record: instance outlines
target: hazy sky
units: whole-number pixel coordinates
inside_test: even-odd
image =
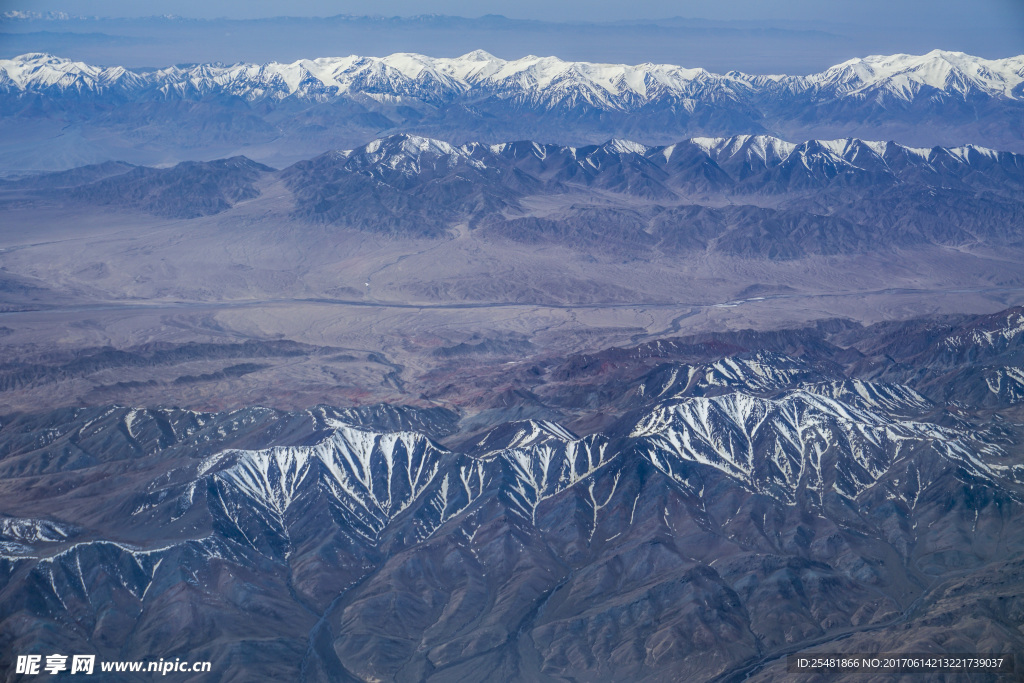
[[[0,10],[64,11],[74,15],[124,18],[167,14],[200,19],[248,19],[287,16],[383,15],[394,16],[438,14],[473,18],[495,13],[519,20],[606,22],[641,19],[643,29],[609,25],[576,26],[571,32],[549,22],[488,29],[494,22],[452,24],[447,30],[443,22],[367,25],[322,22],[286,23],[240,22],[229,26],[221,22],[7,22],[0,33],[0,57],[42,51],[99,64],[147,67],[195,61],[291,61],[300,58],[354,54],[381,55],[404,51],[451,57],[480,48],[509,60],[528,54],[552,55],[575,60],[638,63],[650,61],[702,67],[721,72],[736,69],[754,73],[814,73],[851,58],[902,52],[921,54],[937,48],[993,58],[1024,54],[1024,0],[615,0],[518,0],[349,0],[341,3],[324,0],[231,0],[0,0]],[[675,17],[739,23],[706,26],[702,23],[651,21]]]
[[[685,0],[636,0],[611,2],[596,0],[441,0],[349,0],[342,2],[323,0],[240,0],[216,2],[204,0],[0,0],[3,9],[62,10],[77,14],[116,16],[137,16],[167,13],[200,18],[220,17],[245,18],[277,16],[326,16],[345,13],[358,14],[409,15],[435,13],[472,17],[493,13],[515,18],[612,20],[679,16],[729,20],[736,19],[829,21],[870,25],[875,22],[893,22],[926,30],[954,30],[965,25],[988,26],[995,30],[1019,30],[1024,45],[1024,2],[1017,0]]]

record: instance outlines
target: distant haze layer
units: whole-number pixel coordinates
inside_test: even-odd
[[[596,7],[569,17],[540,13],[528,18],[493,15],[471,18],[445,15],[296,17],[254,18],[259,14],[235,12],[230,18],[133,17],[129,18],[80,17],[70,14],[11,10],[0,16],[0,57],[41,50],[99,64],[138,67],[188,62],[290,61],[311,55],[379,55],[410,51],[450,58],[480,48],[509,60],[526,54],[550,55],[569,60],[636,63],[658,62],[697,66],[724,72],[735,68],[750,73],[808,74],[860,55],[926,51],[936,48],[961,51],[990,58],[1020,53],[1024,28],[1019,11],[1008,7],[1000,10],[989,3],[972,4],[969,20],[955,20],[956,13],[929,8],[911,18],[906,12],[844,13],[829,2],[829,15],[788,13],[772,2],[772,18],[750,9],[703,13],[706,19],[682,18],[623,20]],[[297,7],[279,8],[278,13],[308,13],[315,10],[315,2]],[[79,8],[83,14],[103,14],[105,6],[91,4]],[[663,9],[664,14],[698,10],[688,6]],[[178,4],[166,11],[188,15],[189,6]],[[158,13],[158,7],[146,4],[144,11]],[[196,8],[190,16],[210,16]],[[469,14],[483,13],[484,7],[475,7]],[[371,10],[388,13],[386,6]],[[225,11],[219,2],[215,12]]]

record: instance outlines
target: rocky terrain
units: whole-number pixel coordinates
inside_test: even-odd
[[[323,406],[295,413],[253,407],[222,413],[110,406],[8,416],[0,429],[3,500],[0,617],[3,651],[75,650],[118,659],[185,656],[214,662],[212,680],[271,675],[297,680],[679,680],[775,679],[787,653],[857,646],[862,651],[1024,651],[1019,625],[1022,482],[1019,399],[997,383],[982,397],[966,378],[992,376],[993,369],[1017,366],[1024,341],[1023,311],[1015,309],[989,316],[672,338],[565,359],[547,367],[530,391],[551,414],[571,415],[575,428],[540,418],[481,426],[461,411],[380,405],[345,410]],[[603,414],[603,429],[581,433],[595,412]]]
[[[210,162],[185,162],[169,168],[149,168],[110,163],[1,182],[0,191],[8,202],[52,203],[56,196],[92,205],[141,210],[161,217],[193,218],[225,212],[277,181],[292,197],[288,218],[405,237],[451,237],[463,226],[491,238],[535,244],[546,242],[623,253],[714,251],[736,256],[781,259],[817,254],[858,253],[925,243],[952,245],[1020,245],[1023,236],[1024,156],[972,146],[924,149],[853,139],[791,143],[771,137],[696,138],[659,148],[621,140],[580,148],[522,142],[488,145],[473,143],[457,147],[441,141],[402,134],[374,141],[355,150],[328,153],[278,171],[241,157]]]
[[[140,69],[91,65],[34,52],[0,64],[0,679],[21,680],[7,664],[16,654],[94,653],[102,660],[210,660],[213,670],[178,680],[415,681],[792,681],[785,657],[798,653],[1013,653],[1024,668],[1022,581],[1024,466],[1024,152],[1021,144],[1023,58],[988,60],[952,52],[860,58],[808,76],[721,74],[667,65],[626,66],[529,57],[507,61],[479,51],[448,60],[412,54]],[[949,673],[934,680],[1001,680],[992,675]]]
[[[345,152],[331,152],[277,171],[241,157],[158,168],[109,163],[0,181],[0,201],[10,228],[0,242],[0,338],[0,403],[7,412],[59,406],[168,403],[215,411],[257,404],[293,411],[324,402],[346,406],[387,401],[483,410],[481,421],[527,418],[540,411],[535,387],[544,369],[568,355],[698,333],[803,326],[828,317],[854,327],[922,315],[1001,310],[1020,302],[1024,163],[1020,155],[974,147],[921,149],[854,139],[790,143],[771,137],[697,138],[659,148],[618,140],[579,149],[531,142],[460,145],[400,134]],[[955,383],[938,371],[934,378],[979,403],[1019,395],[1015,358]],[[887,365],[881,380],[902,382],[922,369],[917,358],[906,358],[906,377]],[[903,359],[902,344],[875,355]],[[866,360],[858,372],[879,372]]]

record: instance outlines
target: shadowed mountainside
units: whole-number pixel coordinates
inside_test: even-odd
[[[621,140],[580,148],[521,142],[489,146],[475,143],[457,147],[435,140],[400,134],[353,150],[328,153],[277,172],[243,158],[179,164],[165,170],[108,164],[10,181],[0,185],[11,201],[55,201],[55,192],[80,202],[141,210],[161,216],[188,218],[227,212],[233,205],[258,196],[267,183],[280,182],[292,195],[291,219],[404,237],[444,237],[465,225],[492,239],[528,243],[552,243],[622,253],[709,251],[746,257],[788,259],[813,254],[846,254],[921,244],[1020,245],[1024,223],[1024,156],[974,147],[921,149],[854,139],[793,144],[765,136],[689,140],[664,147],[649,147]]]

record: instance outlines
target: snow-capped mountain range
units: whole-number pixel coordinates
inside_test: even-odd
[[[845,173],[867,173],[886,176],[894,180],[911,171],[947,175],[964,175],[998,166],[1014,171],[1024,171],[1024,155],[999,151],[972,144],[955,147],[918,148],[897,143],[850,138],[793,143],[769,135],[742,135],[727,137],[699,137],[664,146],[650,146],[626,139],[612,139],[602,144],[581,147],[546,144],[529,141],[493,144],[470,143],[455,145],[440,140],[414,135],[400,135],[376,140],[358,148],[328,153],[335,160],[348,160],[352,168],[372,173],[396,172],[411,177],[464,165],[482,171],[501,168],[511,163],[533,169],[544,168],[547,176],[552,169],[577,168],[580,173],[595,176],[631,157],[642,157],[647,164],[673,175],[700,165],[701,160],[712,161],[721,172],[718,176],[706,167],[701,170],[708,182],[741,182],[759,172],[779,167],[799,168],[807,178],[830,179]]]
[[[808,95],[815,99],[870,98],[912,102],[918,98],[949,97],[965,100],[977,96],[1021,100],[1024,77],[1024,55],[992,61],[960,53],[936,50],[924,55],[869,56],[850,60],[809,76],[751,75],[735,71],[719,75],[702,69],[660,64],[623,65],[565,61],[554,57],[529,56],[506,61],[480,50],[454,58],[434,58],[418,54],[398,53],[383,57],[352,56],[301,60],[289,63],[178,66],[146,71],[90,65],[42,53],[31,53],[0,61],[0,87],[9,92],[74,93],[134,97],[195,99],[214,94],[234,95],[249,101],[290,98],[317,101],[357,95],[384,102],[412,100],[438,105],[466,95],[491,95],[508,100],[554,108],[584,104],[607,110],[633,111],[660,101],[674,100],[691,109],[701,102],[756,100],[762,97]]]
[[[869,328],[831,326],[834,344],[812,329],[669,338],[567,358],[549,367],[550,386],[533,397],[565,406],[582,386],[594,401],[582,409],[616,415],[605,428],[581,436],[557,419],[538,418],[469,427],[448,409],[385,405],[286,412],[254,407],[219,413],[167,408],[94,407],[7,416],[0,429],[0,630],[13,650],[96,652],[101,658],[190,655],[226,665],[252,651],[262,672],[271,661],[286,680],[405,679],[426,680],[483,679],[488,671],[511,680],[549,680],[582,673],[595,680],[634,680],[653,671],[667,681],[686,669],[703,681],[741,669],[784,648],[805,647],[828,638],[879,637],[937,627],[970,639],[980,618],[994,649],[1020,647],[1019,629],[999,626],[1016,612],[1023,540],[1012,531],[1024,517],[1024,467],[1020,459],[1019,384],[1008,390],[1024,340],[1020,307],[990,315],[908,321]],[[667,627],[674,647],[653,660],[648,652]],[[565,366],[571,390],[563,395],[555,383]],[[959,595],[974,621],[947,599]]]
[[[715,396],[676,396],[658,400],[648,411],[612,430],[625,436],[597,434],[581,438],[554,422],[528,420],[499,426],[464,453],[451,452],[421,433],[380,431],[343,422],[344,411],[316,409],[287,418],[306,422],[323,434],[312,443],[256,449],[226,449],[171,469],[131,496],[130,515],[144,525],[157,525],[174,534],[177,520],[194,518],[200,507],[210,516],[217,548],[227,539],[271,558],[286,559],[292,552],[289,526],[307,527],[319,518],[352,543],[373,548],[384,542],[388,529],[410,527],[388,541],[402,547],[421,542],[490,493],[498,496],[510,513],[537,527],[537,508],[545,500],[581,486],[592,500],[603,469],[616,469],[615,483],[646,461],[691,495],[703,496],[704,482],[720,474],[747,491],[787,504],[819,509],[836,495],[853,503],[876,488],[912,509],[919,493],[930,485],[918,468],[927,467],[933,478],[948,470],[995,487],[1024,478],[1024,469],[1004,466],[1005,450],[979,434],[968,434],[920,420],[935,406],[910,388],[855,380],[804,384],[783,369],[802,363],[776,353],[752,358],[728,358],[695,367],[674,368],[693,377],[711,378],[727,372],[731,383]],[[261,408],[224,415],[113,408],[87,419],[73,419],[59,440],[74,434],[126,440],[142,452],[169,447],[167,431],[189,452],[216,434],[223,439],[264,420],[281,420]],[[78,548],[84,531],[62,522],[0,517],[0,536],[13,546],[0,560],[22,561],[63,543]],[[603,505],[591,500],[595,525]],[[907,475],[915,490],[904,491]]]
[[[984,428],[935,424],[935,405],[908,387],[849,379],[826,381],[804,361],[771,351],[684,366],[665,366],[661,374],[687,379],[605,433],[579,437],[553,421],[528,420],[500,425],[456,452],[415,431],[375,429],[376,424],[440,426],[428,411],[387,407],[345,411],[323,407],[293,414],[250,408],[228,413],[114,407],[53,414],[38,433],[23,416],[4,428],[3,474],[10,481],[55,481],[71,488],[55,490],[54,517],[0,515],[0,622],[20,649],[50,646],[38,633],[58,632],[60,646],[127,656],[155,645],[169,614],[188,625],[216,616],[219,639],[201,642],[190,628],[175,643],[214,661],[253,639],[308,680],[330,679],[305,671],[332,656],[365,678],[388,678],[427,657],[444,680],[464,657],[482,657],[528,627],[539,656],[552,659],[569,642],[600,662],[600,647],[585,631],[618,622],[625,643],[649,639],[647,623],[675,619],[671,605],[703,604],[687,597],[697,584],[729,597],[710,602],[697,621],[682,619],[673,638],[687,644],[711,624],[760,634],[739,652],[714,658],[713,673],[775,645],[767,624],[782,612],[803,639],[857,627],[865,609],[873,624],[895,623],[904,585],[923,562],[931,575],[952,572],[942,554],[947,534],[972,535],[971,551],[988,559],[1009,552],[984,540],[1008,519],[1019,520],[1024,470]],[[635,653],[616,661],[621,671],[655,667],[671,672],[693,659],[685,648],[654,664]],[[98,493],[112,472],[123,472],[114,499]],[[55,462],[43,456],[73,447],[82,453],[75,461]],[[277,443],[257,448],[222,447],[256,437]],[[277,638],[265,643],[263,615],[270,613]],[[391,653],[386,660],[365,659],[363,647]],[[588,670],[586,664],[556,663],[551,670]],[[54,629],[20,629],[20,622],[54,624]],[[952,568],[961,573],[976,560],[958,559]],[[889,553],[901,561],[884,564],[875,558]],[[783,582],[764,594],[750,588]],[[544,634],[554,634],[564,643],[550,646]]]
[[[69,156],[84,163],[117,159],[138,163],[196,158],[199,149],[205,158],[243,153],[276,166],[331,148],[347,149],[388,134],[411,133],[455,142],[529,139],[577,146],[621,137],[655,145],[692,137],[729,137],[741,134],[766,134],[787,139],[833,138],[895,139],[914,147],[978,145],[1023,152],[1024,56],[987,60],[960,53],[936,50],[923,55],[873,56],[849,60],[816,74],[801,76],[724,73],[660,64],[600,64],[531,56],[506,61],[479,50],[453,59],[403,53],[382,57],[355,56],[257,64],[203,64],[146,70],[94,65],[36,52],[0,61],[0,105],[11,133],[0,147],[0,168],[67,168]]]

